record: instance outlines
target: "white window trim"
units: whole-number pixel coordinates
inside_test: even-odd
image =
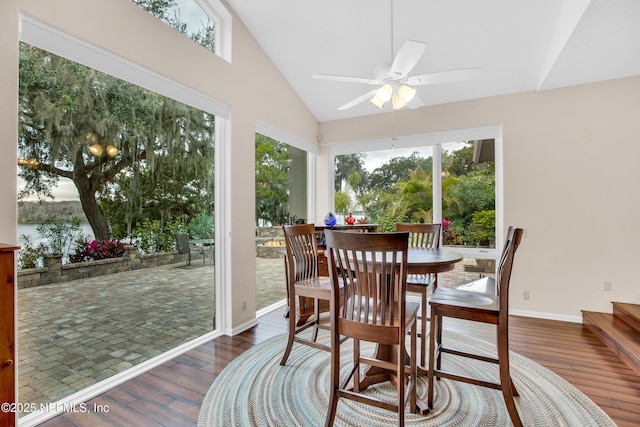
[[[303,138],[293,135],[288,132],[266,122],[258,119],[256,122],[256,132],[301,150],[307,152],[307,216],[310,217],[315,210],[315,204],[316,158],[320,151],[318,145],[311,142]]]
[[[20,40],[42,49],[158,93],[212,114],[216,116],[215,151],[216,201],[227,201],[216,203],[215,213],[217,222],[216,239],[226,245],[230,245],[229,204],[230,184],[226,178],[230,161],[227,154],[230,141],[230,130],[229,121],[231,110],[228,105],[107,51],[76,38],[23,13],[20,14]],[[216,329],[195,339],[93,385],[61,400],[59,408],[86,401],[167,361],[220,335],[231,322],[230,304],[225,302],[230,296],[231,292],[222,285],[231,283],[230,270],[230,261],[222,249],[216,252],[216,264],[225,266],[215,270],[216,318]],[[20,418],[20,426],[34,426],[57,415],[56,410],[47,412],[36,412]],[[216,4],[218,0],[206,0]]]
[[[20,40],[86,66],[132,83],[144,88],[207,112],[228,120],[230,113],[230,106],[162,75],[96,46],[79,39],[46,24],[21,12],[20,33]]]
[[[434,160],[433,178],[434,190],[434,220],[440,220],[442,215],[441,192],[441,144],[448,142],[485,139],[491,139],[495,140],[496,218],[496,248],[469,248],[455,247],[456,251],[461,253],[465,258],[488,259],[497,259],[502,249],[504,236],[503,201],[503,154],[502,125],[488,126],[405,136],[372,140],[334,144],[329,146],[328,176],[330,181],[329,190],[329,205],[331,211],[335,211],[334,202],[334,172],[335,156],[363,152],[386,150],[394,148],[406,148],[434,146],[433,160]]]
[[[220,0],[194,0],[201,8],[215,23],[215,54],[221,57],[231,64],[232,61],[232,17],[230,13]]]

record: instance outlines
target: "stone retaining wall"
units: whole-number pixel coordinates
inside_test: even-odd
[[[61,255],[45,255],[44,268],[37,268],[18,270],[18,285],[19,289],[100,276],[122,272],[154,267],[182,262],[186,262],[188,254],[180,254],[176,251],[151,254],[140,254],[138,248],[134,246],[125,246],[126,253],[124,257],[68,264],[63,265]]]

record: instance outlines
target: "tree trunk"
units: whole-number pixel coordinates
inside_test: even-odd
[[[89,190],[84,190],[77,186],[79,193],[81,204],[87,219],[94,233],[95,239],[100,240],[110,240],[110,234],[108,224],[98,204],[94,193]]]

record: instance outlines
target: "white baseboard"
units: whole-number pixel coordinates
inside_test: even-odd
[[[245,323],[238,326],[234,328],[229,329],[229,328],[225,329],[225,335],[233,336],[238,334],[257,325],[258,321],[258,318],[254,318]]]
[[[260,319],[259,318],[270,313],[275,310],[285,306],[287,305],[287,300],[283,299],[269,306],[257,311],[256,314],[256,318]]]
[[[530,311],[518,310],[511,310],[510,315],[544,319],[550,320],[563,321],[575,323],[582,323],[582,316],[575,316],[552,313]],[[407,295],[407,301],[413,302],[420,303],[421,300],[419,296]]]
[[[509,315],[514,315],[519,316],[545,319],[550,320],[563,321],[575,323],[582,323],[582,316],[576,316],[566,315],[554,313],[538,312],[519,310],[511,310]]]

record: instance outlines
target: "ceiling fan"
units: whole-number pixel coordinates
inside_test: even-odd
[[[368,100],[381,110],[386,102],[391,101],[393,110],[402,108],[411,102],[410,108],[416,108],[425,104],[416,96],[415,86],[429,85],[470,80],[479,78],[482,72],[482,68],[471,68],[445,71],[415,76],[408,76],[422,56],[426,48],[426,43],[407,39],[390,64],[384,64],[376,67],[373,79],[367,78],[325,74],[313,74],[314,79],[375,85],[379,87],[360,96],[339,107],[338,110],[345,110]],[[391,0],[391,49],[393,57],[393,1]]]

